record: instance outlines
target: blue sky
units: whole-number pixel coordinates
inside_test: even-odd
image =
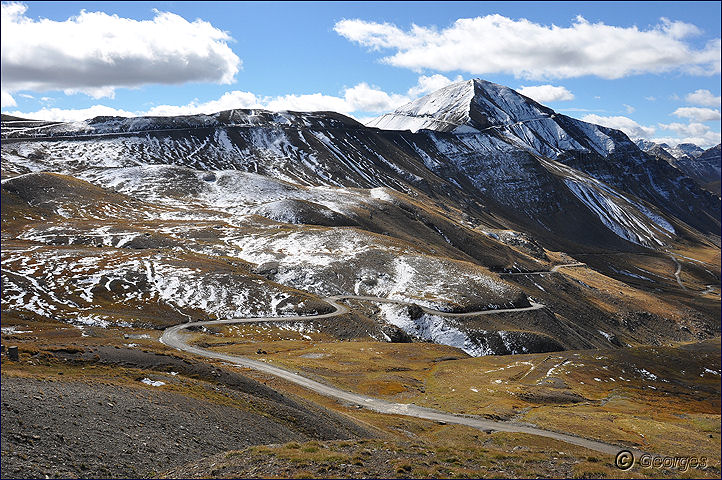
[[[629,135],[677,143],[685,140],[709,146],[720,142],[720,2],[546,2],[418,2],[312,3],[290,2],[2,2],[2,112],[38,118],[79,119],[100,114],[157,114],[206,113],[234,107],[309,110],[336,110],[364,121],[452,81],[479,77],[517,89],[562,113],[625,130]]]

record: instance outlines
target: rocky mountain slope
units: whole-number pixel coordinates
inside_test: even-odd
[[[676,164],[677,167],[688,176],[696,181],[700,186],[713,193],[720,195],[720,180],[722,163],[720,153],[720,144],[704,151],[695,158],[691,158],[688,156],[678,158]]]
[[[389,324],[425,340],[448,342],[472,352],[509,353],[552,348],[588,348],[594,345],[655,342],[663,338],[704,337],[714,333],[719,306],[708,295],[719,282],[720,200],[668,163],[643,152],[621,132],[563,116],[506,87],[475,79],[444,88],[365,125],[339,114],[232,110],[209,115],[135,118],[99,117],[82,122],[41,122],[2,116],[3,313],[20,318],[54,318],[80,326],[101,325],[161,327],[190,318],[325,312],[320,295],[351,294],[397,299],[451,312],[526,306],[532,298],[549,306],[535,313],[502,315],[493,321],[451,320],[391,306],[376,309],[360,306],[344,325],[320,322],[310,328],[340,337],[388,338]],[[684,265],[684,285],[668,252],[699,255]],[[578,262],[588,265],[583,274],[550,272],[554,264]]]
[[[677,159],[694,159],[700,156],[705,150],[697,145],[690,143],[683,143],[677,144],[674,148],[666,143],[657,143],[643,139],[636,139],[635,144],[644,152],[663,157],[669,161],[672,165],[676,165]]]
[[[720,179],[722,170],[721,145],[719,144],[706,150],[693,160],[678,160],[678,168],[691,178],[695,180],[703,187],[719,196],[721,194],[720,187]]]
[[[680,144],[671,149],[667,144],[659,144],[643,140],[637,140],[637,145],[648,154],[666,161],[681,171],[687,176],[697,182],[702,188],[720,196],[720,178],[721,174],[720,145],[715,146],[705,150],[693,144]]]
[[[496,138],[535,155],[558,161],[587,174],[611,186],[630,193],[659,207],[666,213],[675,216],[702,231],[710,233],[719,231],[719,201],[699,188],[665,162],[645,154],[621,131],[587,123],[555,112],[509,88],[481,80],[475,79],[448,86],[370,122],[369,126],[388,129],[417,131],[423,129],[446,132],[452,131],[462,136]]]

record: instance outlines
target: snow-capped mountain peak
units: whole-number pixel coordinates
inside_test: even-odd
[[[402,106],[392,113],[387,114],[371,121],[367,126],[390,130],[408,130],[415,131],[426,129],[447,132],[465,133],[477,131],[521,121],[552,116],[554,111],[522,95],[510,88],[480,79],[473,79],[452,84]]]
[[[634,144],[621,131],[588,123],[562,115],[508,87],[479,79],[475,79],[453,84],[427,95],[369,122],[368,126],[388,130],[409,130],[413,132],[424,129],[461,134],[482,134],[499,138],[517,147],[545,157],[555,159],[564,152],[574,151],[598,154],[605,157],[619,150],[641,154]]]

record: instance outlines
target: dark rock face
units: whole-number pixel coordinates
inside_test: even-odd
[[[666,161],[671,165],[675,167],[685,175],[693,180],[702,188],[718,196],[720,195],[720,178],[721,174],[720,145],[704,150],[696,145],[688,143],[680,144],[673,148],[665,144],[657,144],[653,142],[642,140],[637,140],[637,146],[650,155]]]
[[[695,158],[688,157],[683,159],[678,160],[676,165],[683,173],[697,182],[700,186],[713,193],[719,196],[721,192],[720,189],[720,178],[722,170],[721,166],[722,160],[720,152],[721,145],[719,144],[704,151]]]
[[[654,145],[653,147],[644,151],[649,154],[656,157],[666,161],[675,167],[677,160],[677,158],[673,156],[670,152],[660,145]]]
[[[279,269],[279,262],[275,261],[270,261],[259,265],[253,269],[252,268],[252,272],[259,275],[267,277],[267,278],[272,277],[278,273]]]
[[[411,343],[413,340],[410,335],[400,328],[393,325],[388,324],[383,326],[381,330],[384,334],[388,336],[390,342],[395,343]]]

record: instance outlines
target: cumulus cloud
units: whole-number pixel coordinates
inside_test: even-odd
[[[719,131],[714,131],[707,125],[696,122],[686,124],[675,122],[667,124],[659,124],[655,126],[649,126],[641,125],[632,119],[624,116],[602,116],[590,114],[581,118],[585,121],[621,130],[633,139],[642,138],[651,140],[657,143],[666,143],[670,145],[676,145],[680,143],[693,143],[704,148],[708,148],[719,143],[721,136]],[[672,134],[655,136],[658,130],[663,130]]]
[[[420,76],[416,84],[410,88],[406,94],[396,93],[389,93],[365,82],[346,88],[337,96],[319,93],[305,94],[291,94],[276,96],[260,96],[251,92],[236,90],[227,92],[217,99],[202,102],[196,99],[184,105],[156,105],[144,111],[130,112],[103,105],[82,109],[43,108],[33,112],[14,111],[9,114],[30,118],[52,120],[82,120],[99,115],[138,116],[170,116],[200,114],[208,114],[230,109],[241,108],[263,109],[275,111],[287,110],[302,111],[332,111],[354,116],[363,123],[372,119],[376,115],[388,112],[412,100],[422,94],[430,92],[449,84],[463,80],[460,76],[454,79],[438,74],[430,76]],[[5,92],[3,92],[3,106],[14,106],[14,102],[6,105]],[[52,100],[43,96],[43,101]]]
[[[361,83],[344,91],[344,99],[347,104],[350,112],[356,111],[371,112],[383,112],[394,109],[410,101],[408,96],[397,94],[389,94],[376,87],[372,87],[365,83]]]
[[[264,109],[274,111],[288,110],[299,111],[333,111],[349,115],[356,112],[372,113],[376,114],[388,111],[410,101],[407,96],[399,94],[390,94],[364,83],[344,89],[342,97],[318,93],[308,94],[292,94],[277,96],[259,96],[251,92],[237,90],[226,92],[219,98],[203,102],[196,99],[184,105],[156,105],[144,111],[131,112],[103,105],[96,105],[83,109],[73,109],[45,108],[32,112],[13,111],[8,114],[29,118],[57,121],[74,121],[87,119],[98,115],[133,116],[170,116],[200,114],[209,114],[230,109],[241,108]]]
[[[700,122],[709,121],[718,121],[722,119],[720,112],[720,110],[700,107],[683,107],[676,109],[672,114],[681,118],[686,118],[692,121]]]
[[[62,90],[67,94],[84,93],[96,98],[112,97],[117,87],[136,87],[148,84],[181,84],[189,82],[211,82],[227,84],[232,82],[241,65],[241,61],[226,44],[232,40],[227,33],[200,19],[190,22],[174,13],[155,11],[154,19],[140,21],[99,12],[81,11],[79,15],[60,21],[45,19],[34,19],[26,16],[27,5],[14,3],[2,3],[1,31],[2,86],[9,92],[23,90],[43,91]]]
[[[296,95],[288,95],[272,97],[259,97],[251,92],[239,91],[230,91],[225,93],[219,98],[204,102],[194,100],[184,105],[156,105],[144,111],[138,111],[132,112],[103,105],[96,105],[83,109],[73,109],[43,108],[34,112],[25,112],[15,111],[8,114],[29,118],[58,121],[72,121],[83,120],[100,115],[109,115],[129,117],[136,116],[170,116],[204,114],[210,114],[225,110],[240,108],[263,109],[275,111],[287,110],[306,111],[339,111],[343,113],[350,113],[349,106],[343,98],[320,94]]]
[[[589,22],[579,15],[568,27],[543,25],[524,19],[515,20],[496,14],[482,17],[457,19],[450,27],[441,29],[414,25],[406,31],[392,24],[372,22],[356,19],[345,19],[335,23],[334,30],[347,39],[376,51],[391,50],[396,51],[382,60],[386,63],[415,70],[430,69],[441,71],[463,71],[479,75],[497,73],[511,74],[524,78],[568,78],[591,75],[612,79],[638,74],[674,71],[707,75],[720,73],[720,55],[722,44],[719,38],[711,40],[702,48],[695,47],[688,39],[701,33],[697,27],[685,22],[662,19],[658,25],[642,31],[637,26],[623,27]]]
[[[594,114],[589,114],[582,117],[583,121],[621,130],[631,138],[648,138],[655,134],[655,127],[641,125],[629,117],[623,116],[601,116]]]
[[[699,89],[686,95],[685,100],[689,103],[698,105],[709,106],[719,106],[722,102],[722,97],[713,95],[709,90],[703,89]]]
[[[690,136],[702,136],[706,133],[711,130],[709,126],[699,123],[693,123],[685,124],[673,122],[669,124],[658,124],[661,129],[673,131],[681,135]]]
[[[0,100],[0,104],[3,108],[6,107],[13,107],[17,105],[15,100],[12,95],[8,92],[4,90],[0,91],[1,96]]]
[[[342,98],[330,95],[318,93],[306,94],[299,95],[295,94],[291,94],[275,97],[269,100],[265,98],[262,102],[263,108],[274,111],[288,110],[301,111],[336,111],[342,113],[349,113],[349,108],[346,102]]]
[[[418,78],[417,84],[408,90],[408,94],[413,97],[415,97],[433,92],[453,83],[461,82],[463,79],[460,74],[453,80],[441,74],[436,74],[428,76],[423,75]]]
[[[99,116],[111,116],[132,117],[136,115],[135,113],[102,105],[95,105],[90,107],[82,109],[71,109],[49,108],[45,107],[38,111],[32,112],[11,111],[9,114],[15,116],[32,119],[54,121],[79,121]]]
[[[674,122],[669,124],[659,124],[660,129],[673,132],[677,135],[674,137],[661,137],[652,139],[658,143],[667,143],[671,145],[682,143],[693,143],[704,148],[708,148],[721,142],[722,136],[719,131],[713,131],[708,125],[693,122],[686,124]]]
[[[171,116],[215,113],[220,111],[238,108],[263,108],[264,106],[259,98],[254,93],[235,90],[227,92],[217,99],[204,102],[200,102],[196,99],[185,105],[157,105],[144,112],[138,112],[137,115],[161,116]]]
[[[563,86],[555,86],[547,84],[548,85],[528,86],[523,86],[516,91],[540,103],[564,101],[569,101],[574,99],[573,93]]]

